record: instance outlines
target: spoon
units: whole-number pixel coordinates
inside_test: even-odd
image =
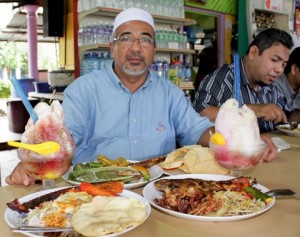
[[[54,153],[60,150],[60,145],[56,142],[52,141],[48,141],[43,143],[37,144],[27,144],[19,142],[9,141],[8,140],[8,145],[20,148],[26,149],[32,151],[41,155],[44,155]]]
[[[298,198],[300,198],[300,193],[297,193],[289,189],[273,189],[275,190],[270,190],[265,193],[268,195],[274,197],[279,197],[290,196],[294,196]]]

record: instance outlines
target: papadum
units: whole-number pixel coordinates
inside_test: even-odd
[[[73,216],[71,220],[72,225],[76,232],[88,237],[101,236],[112,233],[116,233],[121,232],[130,227],[135,226],[141,224],[145,220],[146,216],[146,205],[142,202],[130,197],[109,197],[97,196],[89,203],[83,204],[79,209]]]
[[[164,169],[175,169],[177,168],[187,173],[192,173],[199,174],[203,173],[216,174],[225,174],[229,171],[225,169],[218,165],[214,158],[214,156],[210,148],[204,147],[200,145],[192,145],[190,146],[186,146],[176,150],[172,152],[166,157],[165,161],[158,165]]]

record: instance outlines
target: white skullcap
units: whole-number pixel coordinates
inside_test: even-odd
[[[131,21],[137,20],[138,21],[142,21],[147,23],[152,26],[152,27],[154,30],[155,31],[154,21],[152,15],[147,12],[141,9],[137,8],[129,8],[119,13],[116,17],[114,23],[113,30],[113,34],[117,28],[124,23]]]

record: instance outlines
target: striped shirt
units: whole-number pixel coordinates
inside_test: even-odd
[[[299,88],[296,94],[291,87],[285,74],[282,74],[279,78],[275,83],[276,85],[283,94],[285,95],[286,99],[286,103],[292,106],[294,110],[295,109],[300,109],[300,90]]]
[[[201,112],[202,111],[210,106],[214,106],[219,107],[227,100],[233,97],[234,71],[234,64],[226,64],[224,65],[205,77],[202,81],[196,93],[194,103],[194,107],[197,112]],[[242,61],[241,60],[240,67],[240,73],[241,99],[242,104],[264,104],[273,103],[279,106],[285,112],[291,112],[292,108],[288,105],[286,103],[283,95],[274,84],[268,85],[259,85],[256,92],[249,83],[245,74]],[[267,121],[262,118],[259,118],[258,121],[260,132],[272,131],[276,129],[276,124],[271,121]]]

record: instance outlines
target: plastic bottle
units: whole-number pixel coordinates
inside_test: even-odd
[[[192,105],[192,101],[190,93],[190,91],[188,90],[185,91],[185,96],[190,104]]]
[[[95,21],[91,27],[91,42],[89,43],[93,44],[97,44],[98,42],[98,32],[97,23],[96,25]]]
[[[152,65],[151,63],[149,70],[150,68],[150,72],[153,72],[151,73],[156,74],[156,64],[154,60],[152,63]]]
[[[169,62],[168,64],[167,60],[163,60],[162,64],[163,70],[163,76],[165,79],[169,79]]]
[[[80,66],[80,74],[81,76],[89,72],[89,61],[90,55],[89,53],[85,53],[81,61]]]
[[[104,43],[104,26],[102,22],[100,22],[97,27],[97,43],[102,44]]]
[[[163,77],[163,65],[161,59],[158,59],[155,64],[156,64],[156,68],[157,74],[159,77]]]
[[[99,58],[98,53],[94,52],[93,52],[91,57],[89,61],[89,72],[92,72],[94,70],[98,70],[99,68]]]
[[[99,60],[98,69],[100,69],[100,70],[105,68],[105,59],[106,61],[104,54],[104,52],[101,52],[100,55],[99,59],[97,60]]]
[[[191,77],[192,71],[190,66],[189,63],[186,63],[185,66],[185,76],[184,81],[189,82],[187,81],[191,81]]]
[[[109,65],[113,60],[111,57],[111,53],[109,51],[106,56],[105,63],[105,65]]]

